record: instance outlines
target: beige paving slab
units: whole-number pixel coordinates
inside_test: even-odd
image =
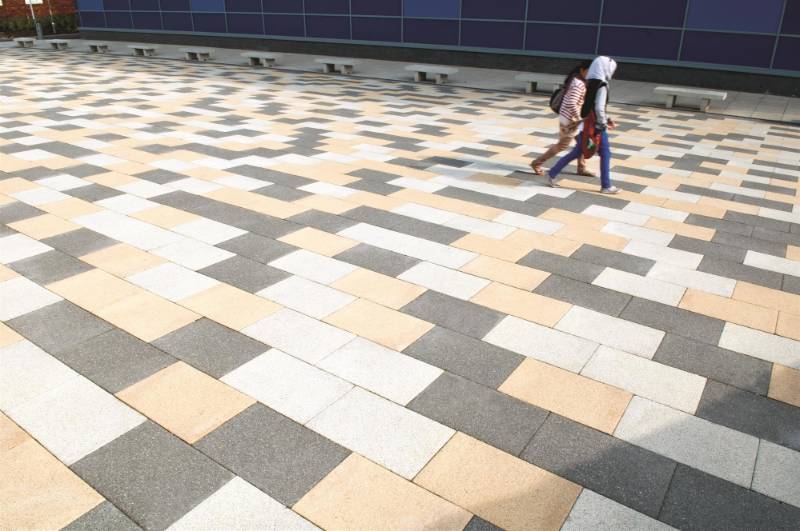
[[[35,239],[39,240],[65,233],[80,228],[78,225],[54,215],[49,214],[39,216],[12,223],[8,225],[11,228]]]
[[[185,299],[180,300],[179,304],[197,313],[235,330],[241,330],[254,323],[280,310],[281,306],[263,298],[221,282],[217,285]]]
[[[94,269],[45,286],[51,291],[87,310],[97,313],[100,309],[123,300],[143,293],[143,290],[111,274],[99,269]]]
[[[532,268],[486,256],[479,256],[459,269],[468,273],[527,291],[531,291],[548,277],[549,273]]]
[[[327,317],[325,321],[337,327],[355,334],[397,351],[402,351],[412,343],[431,329],[434,325],[422,320],[379,305],[364,299],[359,299]]]
[[[771,309],[734,299],[730,299],[698,290],[688,288],[679,305],[680,308],[763,331],[771,333],[775,331],[778,315],[776,310]]]
[[[503,313],[516,316],[526,320],[547,326],[552,327],[568,312],[572,305],[567,303],[499,283],[493,282],[484,288],[469,300],[473,302],[499,311]]]
[[[330,257],[334,256],[351,248],[358,244],[356,241],[311,227],[304,227],[304,228],[284,236],[277,240]]]
[[[772,369],[771,377],[768,394],[769,397],[778,400],[800,407],[800,370],[775,363]]]
[[[165,259],[124,243],[122,243],[82,256],[81,260],[113,275],[124,278],[167,262]]]
[[[147,292],[141,292],[135,295],[128,296],[111,304],[101,307],[96,313],[102,318],[144,341],[151,342],[200,318],[200,315],[178,305]]]
[[[415,299],[427,290],[423,287],[392,277],[364,269],[359,269],[336,281],[329,286],[393,309],[399,309]]]

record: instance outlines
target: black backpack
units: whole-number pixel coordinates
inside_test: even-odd
[[[565,86],[557,87],[552,94],[549,102],[549,106],[554,113],[559,114],[565,93],[566,89]]]

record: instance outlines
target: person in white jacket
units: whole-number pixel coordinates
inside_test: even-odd
[[[591,64],[587,78],[587,92],[581,114],[583,118],[587,118],[593,112],[595,116],[595,128],[600,134],[600,144],[598,150],[601,160],[601,193],[612,194],[618,193],[619,189],[611,184],[610,171],[610,164],[611,154],[608,136],[608,130],[613,130],[616,126],[615,122],[607,116],[607,105],[609,98],[609,83],[614,74],[617,67],[617,62],[606,56],[599,56]],[[583,131],[577,146],[569,153],[560,159],[548,174],[549,185],[555,186],[555,180],[564,167],[581,155],[583,143]]]

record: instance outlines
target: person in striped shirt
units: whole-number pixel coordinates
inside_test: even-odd
[[[544,174],[542,166],[545,162],[568,148],[578,133],[582,121],[581,110],[587,89],[585,80],[591,61],[584,61],[573,69],[565,81],[565,91],[559,113],[559,140],[530,164],[535,174],[540,176]],[[587,169],[583,156],[578,158],[578,175],[593,176],[595,175]]]

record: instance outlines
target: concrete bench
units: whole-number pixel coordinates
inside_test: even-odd
[[[405,70],[415,72],[415,82],[421,82],[426,80],[428,74],[432,74],[436,76],[436,84],[445,84],[448,80],[448,76],[457,73],[458,69],[451,67],[438,65],[418,64],[405,66]]]
[[[564,76],[541,73],[525,73],[515,76],[515,80],[526,83],[525,91],[530,94],[537,91],[548,92],[552,92],[564,85],[563,84]]]
[[[132,49],[135,56],[147,57],[148,56],[154,56],[158,47],[158,46],[147,44],[133,44],[128,46],[128,48]]]
[[[325,57],[315,59],[315,62],[323,65],[323,73],[332,73],[336,72],[336,67],[339,66],[342,74],[348,75],[353,73],[354,66],[358,64],[356,60],[349,58]]]
[[[91,53],[99,53],[103,54],[109,52],[109,44],[104,42],[86,42],[87,45]]]
[[[204,62],[210,60],[213,54],[213,50],[208,48],[194,47],[188,48],[181,48],[180,51],[184,53],[186,61],[197,61]]]
[[[61,50],[69,48],[69,40],[53,39],[46,40],[54,50]]]
[[[726,100],[727,96],[727,92],[718,91],[686,87],[664,86],[660,86],[653,89],[655,94],[666,95],[666,108],[670,109],[674,107],[678,97],[696,99],[700,99],[700,104],[699,109],[704,112],[708,110],[711,100],[720,101]]]
[[[13,39],[17,46],[20,47],[27,48],[34,47],[35,39],[28,37],[21,37]]]
[[[270,67],[274,66],[281,57],[282,55],[268,52],[248,51],[242,53],[241,56],[247,58],[249,61],[250,66],[263,66]]]

